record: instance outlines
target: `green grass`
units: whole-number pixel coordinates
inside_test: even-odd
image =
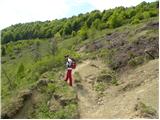
[[[77,118],[78,116],[78,108],[76,100],[76,94],[74,90],[63,80],[57,79],[59,78],[59,74],[56,74],[54,78],[55,83],[49,83],[45,89],[44,93],[45,95],[47,94],[51,96],[51,100],[53,96],[57,96],[54,103],[53,102],[53,106],[56,106],[57,103],[57,107],[56,107],[54,112],[50,110],[47,104],[47,101],[46,101],[42,103],[43,104],[39,103],[37,108],[36,109],[35,116],[36,114],[35,118],[42,118],[59,119],[63,119],[68,118],[66,119]],[[48,76],[52,76],[54,74],[51,72],[47,72]],[[60,102],[58,105],[57,102]],[[62,103],[64,104],[61,104]]]
[[[81,56],[75,52],[68,49],[67,48],[59,49],[58,50],[55,55],[52,55],[49,40],[45,39],[44,40],[34,39],[36,40],[25,41],[27,40],[22,41],[12,42],[5,45],[7,51],[5,55],[1,58],[6,61],[6,62],[2,64],[2,68],[6,71],[5,75],[3,71],[2,72],[2,110],[4,110],[4,107],[9,103],[14,105],[14,101],[11,101],[11,98],[14,98],[21,91],[25,89],[31,88],[41,76],[41,75],[45,73],[45,79],[47,79],[55,81],[55,83],[51,84],[50,84],[46,87],[41,88],[41,94],[45,94],[48,97],[52,95],[53,93],[59,95],[64,99],[62,100],[68,100],[70,103],[62,109],[58,111],[55,113],[50,111],[47,105],[47,100],[48,102],[49,98],[45,99],[43,97],[42,101],[37,103],[36,111],[31,111],[34,113],[29,114],[28,117],[31,118],[73,118],[76,116],[73,114],[78,114],[76,110],[75,111],[76,107],[77,109],[76,100],[71,100],[76,98],[75,92],[69,88],[68,84],[65,83],[60,77],[59,73],[64,73],[64,67],[65,69],[64,60],[64,55],[69,54],[73,56],[77,59]],[[34,54],[37,54],[38,51],[39,57],[40,58],[35,60],[35,58]],[[8,83],[11,83],[12,87],[12,89],[10,89],[10,84]],[[9,81],[6,75],[6,74],[9,78]],[[15,51],[18,50],[19,52]],[[38,44],[38,46],[35,45]]]
[[[94,87],[97,92],[103,92],[105,90],[106,86],[104,83],[100,82],[101,83],[97,83]]]
[[[105,36],[117,32],[122,32],[127,29],[132,30],[137,29],[135,28],[140,28],[147,23],[151,21],[157,20],[158,17],[155,17],[148,20],[144,20],[137,24],[132,25],[128,24],[118,28],[114,29],[105,29],[101,31],[96,31],[98,30],[91,29],[87,31],[88,39],[84,40],[80,39],[80,36],[76,36],[68,38],[58,41],[58,49],[53,56],[51,52],[51,48],[50,41],[47,39],[22,40],[16,42],[12,42],[2,45],[6,50],[6,55],[2,56],[2,61],[4,61],[2,67],[5,71],[10,80],[8,80],[6,76],[2,70],[2,101],[3,106],[7,105],[10,101],[10,99],[17,95],[19,91],[30,87],[40,78],[42,74],[46,73],[46,78],[52,80],[58,80],[53,84],[49,84],[47,88],[44,88],[44,94],[46,91],[50,94],[54,92],[56,95],[60,95],[63,100],[69,100],[70,103],[62,109],[54,113],[50,113],[46,105],[47,100],[43,102],[45,103],[40,104],[38,109],[36,118],[74,118],[74,114],[78,114],[72,112],[78,109],[74,101],[68,99],[75,98],[76,96],[75,91],[69,88],[67,84],[63,81],[59,74],[60,73],[64,73],[65,66],[64,63],[64,55],[68,54],[76,59],[78,62],[82,60],[89,59],[95,59],[99,58],[103,59],[104,63],[108,65],[112,68],[114,68],[116,64],[113,59],[113,55],[117,52],[117,48],[107,49],[101,49],[94,51],[86,51],[82,53],[78,53],[76,50],[81,47],[85,45],[90,44],[98,40],[103,40]],[[152,38],[156,36],[158,32],[157,30],[148,30],[140,32],[134,37],[134,31],[128,36],[128,41],[132,43],[137,41],[140,36],[145,36],[149,38]],[[133,53],[128,53],[132,58],[128,63],[129,65],[134,66],[141,64],[145,61],[142,57],[135,57]],[[115,73],[111,72],[106,72],[101,75],[98,79],[104,79],[110,76],[111,78],[110,84],[118,85]],[[99,82],[95,87],[96,91],[104,91],[106,87],[103,82]],[[104,46],[110,44],[110,42],[104,42]],[[11,82],[13,89],[9,89],[10,85]],[[21,67],[23,63],[23,71]],[[76,80],[79,81],[80,77]]]
[[[11,49],[2,59],[6,59],[6,63],[2,64],[2,68],[6,71],[6,73],[10,80],[13,85],[13,87],[12,91],[8,89],[10,85],[9,86],[8,80],[6,76],[2,70],[2,102],[3,102],[8,98],[9,98],[17,92],[18,90],[27,88],[29,86],[38,79],[39,75],[39,71],[37,71],[37,68],[42,64],[36,62],[33,60],[32,49],[29,47],[33,46],[38,41],[40,42],[40,52],[41,56],[46,56],[47,56],[48,52],[47,51],[48,46],[47,48],[48,41],[45,41],[37,39],[38,40],[33,40],[27,41],[26,40],[22,41],[12,42],[7,44],[6,46],[10,46],[10,50]],[[21,64],[23,64],[24,68],[22,69],[24,69],[23,73],[19,74],[18,71]],[[44,61],[48,60],[47,62],[49,61],[48,58],[42,57],[40,61]],[[9,55],[12,54],[12,56],[15,56],[15,59],[10,59]],[[21,51],[18,53],[13,52],[18,48]],[[43,45],[47,46],[45,47],[46,49],[43,48]],[[41,64],[39,65],[37,64]],[[19,56],[20,55],[22,56]]]

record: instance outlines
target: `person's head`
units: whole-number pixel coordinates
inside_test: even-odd
[[[65,59],[69,58],[69,55],[65,55],[64,57]]]

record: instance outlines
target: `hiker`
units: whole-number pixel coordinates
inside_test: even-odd
[[[74,59],[69,57],[69,55],[65,55],[67,56],[64,56],[66,60],[66,64],[67,70],[65,81],[68,81],[69,78],[69,85],[72,86],[72,81],[73,83],[72,78],[72,69],[75,69],[76,63],[75,65],[75,60]]]

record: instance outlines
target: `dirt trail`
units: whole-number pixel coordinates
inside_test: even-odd
[[[93,88],[92,84],[95,80],[100,71],[107,68],[101,61],[91,60],[87,60],[77,66],[76,70],[73,72],[78,72],[81,78],[80,84],[81,86],[76,88],[78,96],[79,102],[78,101],[79,106],[80,118],[134,118],[140,118],[139,113],[138,114],[136,110],[135,112],[135,107],[139,101],[143,102],[145,105],[150,106],[156,110],[158,113],[158,60],[153,60],[149,62],[144,65],[140,66],[135,69],[128,71],[124,72],[118,79],[119,86],[111,86],[107,87],[104,93],[103,97],[99,98],[97,93]],[[102,103],[103,104],[99,104],[98,100],[101,99]]]
[[[105,68],[104,63],[103,65],[101,61],[86,60],[88,61],[86,61],[78,66],[74,72],[79,72],[79,74],[81,77],[81,87],[79,88],[77,88],[79,102],[79,106],[80,118],[96,118],[102,113],[97,112],[97,108],[98,110],[100,106],[97,104],[98,96],[96,92],[93,89],[92,83],[94,82],[95,78],[101,70]]]

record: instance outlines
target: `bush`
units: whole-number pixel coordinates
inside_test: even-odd
[[[57,86],[55,84],[51,83],[49,83],[47,88],[48,90],[47,89],[48,93],[52,93],[55,92],[56,88],[57,90]]]
[[[97,88],[98,87],[97,89],[103,89],[103,85],[101,86],[98,85],[105,84],[107,83],[109,85],[113,84],[111,85],[118,85],[116,77],[116,73],[114,71],[110,70],[104,70],[102,71],[101,72],[99,76],[98,76],[96,81],[98,84]]]
[[[132,20],[131,23],[132,24],[136,24],[140,23],[140,20],[137,18],[136,18]]]
[[[108,24],[110,28],[114,28],[118,27],[122,25],[124,21],[123,15],[119,14],[116,12],[112,14],[107,23]]]
[[[137,16],[134,16],[135,19],[139,19],[140,20],[144,19],[143,12],[139,12],[135,15]]]
[[[151,17],[154,17],[158,15],[158,10],[150,10],[149,13]]]
[[[150,18],[150,13],[148,12],[144,12],[143,15],[144,19],[146,19]]]
[[[25,67],[24,67],[23,63],[21,63],[18,68],[17,75],[18,76],[23,76],[24,74]]]
[[[76,32],[74,31],[72,31],[72,37],[76,36]]]
[[[82,40],[86,40],[88,37],[87,31],[85,30],[81,30],[80,29],[79,34]]]
[[[103,92],[105,89],[105,84],[101,82],[99,84],[98,82],[95,86],[95,90],[98,92]]]
[[[130,66],[134,67],[143,63],[144,63],[144,57],[143,56],[139,56],[139,57],[132,58],[132,59],[128,61],[128,63]]]
[[[77,105],[73,104],[70,104],[66,106],[65,105],[64,109],[58,110],[60,111],[55,112],[54,117],[54,118],[59,119],[69,119],[78,118],[78,110]]]
[[[1,47],[1,52],[2,56],[5,56],[6,54],[6,50],[4,46]]]
[[[139,115],[140,113],[140,117],[145,118],[153,118],[151,119],[155,118],[159,118],[158,117],[157,111],[150,106],[145,105],[143,102],[138,102],[138,104],[136,104],[135,109],[135,110],[140,112]]]

